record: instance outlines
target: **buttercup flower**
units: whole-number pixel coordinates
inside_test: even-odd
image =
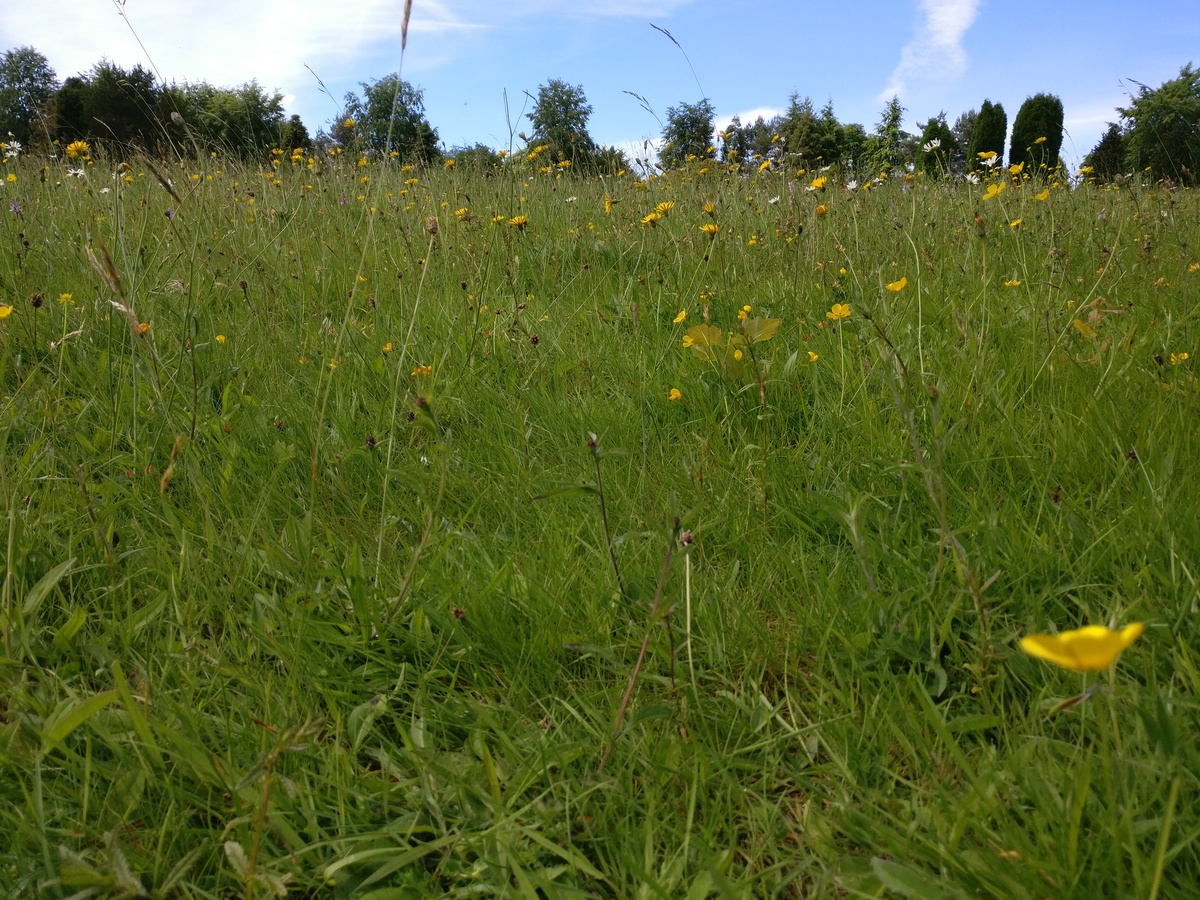
[[[686,319],[687,313],[685,308],[679,312],[673,321],[676,324],[682,323]]]
[[[810,363],[814,363],[819,360],[819,355],[811,351],[808,351],[808,355]]]
[[[0,305],[0,320],[8,318],[14,310],[13,305]]]
[[[900,292],[907,286],[907,278],[903,277],[897,281],[887,284],[886,289],[891,292]]]
[[[1130,646],[1144,631],[1143,623],[1134,623],[1117,632],[1103,626],[1087,626],[1055,635],[1041,634],[1031,635],[1021,639],[1020,647],[1027,654],[1077,672],[1098,672],[1109,668],[1126,648]]]
[[[835,303],[826,314],[827,319],[834,321],[838,321],[849,317],[851,314],[850,306],[846,304]]]
[[[682,398],[682,393],[679,389],[675,388],[671,388],[668,397],[669,401],[673,402],[678,400]]]

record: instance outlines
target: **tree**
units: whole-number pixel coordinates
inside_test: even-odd
[[[122,145],[149,148],[157,136],[163,133],[157,115],[161,93],[153,74],[138,64],[128,71],[107,60],[100,60],[88,74],[68,78],[56,93],[56,128],[60,140],[100,140]]]
[[[305,125],[299,115],[294,114],[282,125],[278,146],[288,152],[298,149],[309,151],[312,146],[312,140]]]
[[[951,169],[956,174],[962,174],[974,167],[969,165],[966,156],[972,140],[978,114],[974,108],[958,116],[951,130],[958,146],[951,157]]]
[[[1200,73],[1189,64],[1182,68],[1178,78],[1165,82],[1155,91],[1142,84],[1128,107],[1117,109],[1127,124],[1125,136],[1126,161],[1135,171],[1149,169],[1154,179],[1171,178],[1188,185],[1196,184],[1200,176]]]
[[[345,94],[345,116],[330,128],[334,138],[345,145],[359,140],[363,149],[381,153],[395,152],[404,162],[429,162],[439,158],[437,132],[426,119],[422,91],[392,73],[371,83],[361,83],[363,98],[352,92]]]
[[[990,100],[985,99],[978,112],[967,150],[966,165],[968,171],[978,170],[980,166],[980,154],[990,152],[999,157],[1003,156],[1005,138],[1007,134],[1007,117],[1002,104],[992,104]]]
[[[721,156],[722,162],[730,165],[744,163],[749,157],[749,143],[746,130],[741,124],[740,117],[735,115],[731,120],[726,130],[720,134],[722,143]]]
[[[1109,123],[1108,129],[1097,144],[1083,160],[1083,166],[1092,170],[1091,175],[1098,181],[1109,182],[1124,173],[1126,161],[1125,135],[1117,124]]]
[[[703,99],[694,104],[682,103],[666,110],[667,123],[662,134],[662,146],[659,152],[660,162],[665,169],[681,166],[690,155],[699,158],[709,158],[713,155],[712,144],[714,129],[715,109],[709,100]],[[737,162],[745,162],[740,156]]]
[[[1061,100],[1056,96],[1046,93],[1039,93],[1028,98],[1021,106],[1014,120],[1009,155],[1009,165],[1024,163],[1031,173],[1046,174],[1057,165],[1063,138],[1064,111]]]
[[[309,146],[307,131],[297,115],[285,123],[281,93],[269,94],[254,80],[235,88],[217,88],[205,82],[170,85],[162,90],[159,102],[159,119],[177,145],[197,153],[213,150],[245,159],[264,156],[270,149],[276,146],[290,150],[297,146]]]
[[[555,158],[568,161],[577,168],[586,169],[590,167],[597,148],[587,130],[587,122],[593,107],[588,104],[582,86],[572,86],[559,79],[553,79],[540,86],[533,111],[528,115],[533,127],[532,140],[537,144],[546,144]]]
[[[923,126],[918,157],[918,165],[922,172],[934,178],[950,174],[952,158],[958,148],[957,140],[946,121],[946,114],[943,110],[937,117],[929,119]]]
[[[26,46],[6,51],[0,58],[0,138],[11,133],[18,142],[28,143],[33,135],[35,126],[58,87],[57,78],[46,57],[32,47]]]
[[[780,123],[780,130],[786,140],[786,145],[789,155],[799,160],[802,165],[808,167],[839,162],[841,153],[841,127],[834,114],[831,101],[827,103],[820,112],[816,112],[809,97],[800,100],[796,92],[789,97],[789,106]]]
[[[911,151],[912,136],[902,130],[901,125],[905,111],[897,96],[893,96],[885,106],[875,132],[869,137],[865,148],[866,162],[871,172],[889,173],[906,164]]]

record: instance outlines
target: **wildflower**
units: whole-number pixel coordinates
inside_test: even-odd
[[[1098,672],[1109,668],[1126,648],[1130,646],[1144,631],[1143,623],[1133,623],[1118,632],[1103,626],[1088,626],[1054,635],[1042,634],[1030,635],[1020,640],[1020,647],[1027,654],[1077,672]]]
[[[356,124],[356,120],[348,117],[343,122],[343,126],[346,128],[353,128]]]
[[[903,277],[897,281],[889,283],[885,286],[888,291],[897,293],[901,291],[906,287],[907,283],[906,277]]]
[[[827,215],[827,206],[824,204],[820,204],[815,207],[814,212],[818,217]]]
[[[1093,167],[1089,166],[1082,166],[1078,171],[1079,174],[1082,175],[1092,174],[1094,171]]]
[[[455,158],[448,158],[443,163],[443,168],[448,169],[452,169],[455,165]]]
[[[763,161],[759,166],[758,171],[760,174],[766,170],[770,168],[771,162],[769,159]]]
[[[75,159],[81,156],[86,156],[90,150],[89,144],[85,141],[77,140],[68,144],[65,148],[66,155],[71,159]]]
[[[1200,271],[1200,262],[1194,262],[1189,264],[1187,270],[1189,274],[1195,274]]]
[[[1170,360],[1172,366],[1177,365],[1181,362],[1187,361],[1190,355],[1186,352],[1182,352],[1180,353],[1170,353]]]
[[[453,214],[459,222],[465,222],[469,221],[471,217],[468,208],[465,207],[455,210]]]
[[[988,185],[987,189],[982,199],[986,201],[1000,195],[1005,190],[1005,184],[1002,182],[998,184],[994,183]]]
[[[657,211],[653,211],[645,216],[641,219],[642,224],[651,225],[653,228],[657,226],[658,222],[662,220],[663,215]]]
[[[1017,279],[1012,279],[1004,281],[1004,286],[1009,287],[1016,287],[1021,285],[1021,280]]]
[[[1019,175],[1023,171],[1025,163],[1021,161],[1021,163],[1009,166],[1009,170],[1010,174],[1014,175]]]
[[[937,149],[941,146],[941,140],[937,137],[922,145],[922,149],[927,153]]]
[[[432,366],[428,365],[419,365],[412,370],[411,374],[413,377],[420,376],[432,376]]]
[[[686,320],[687,313],[686,309],[682,309],[673,320],[674,324],[679,324]]]
[[[15,183],[17,180],[17,175],[11,172],[7,174],[5,179],[7,183]]]
[[[1042,136],[1035,139],[1033,143],[1036,145],[1041,144],[1046,142],[1047,138],[1046,136]]]
[[[810,363],[814,363],[818,361],[819,355],[811,351],[808,351],[808,356]]]
[[[1011,228],[1015,228],[1022,224],[1023,218],[1017,218],[1009,223]]]
[[[997,157],[996,151],[988,151],[983,151],[978,153],[977,156],[981,161],[986,161]]]
[[[151,328],[150,324],[145,322],[140,322],[137,327],[138,333],[143,336],[147,336]]]
[[[835,303],[826,314],[826,318],[831,321],[838,321],[849,317],[851,314],[850,305]]]
[[[691,335],[685,335],[682,341],[682,345],[684,349],[690,348],[696,343],[695,338]],[[6,308],[11,312],[11,307]],[[5,307],[0,307],[1,312],[4,308]],[[1,319],[4,316],[0,316]]]
[[[387,354],[393,352],[393,344],[390,340],[381,348],[383,353]]]
[[[674,201],[663,201],[656,205],[655,211],[664,217],[669,214],[674,205]]]
[[[614,206],[617,201],[612,198],[606,192],[604,195],[604,209],[606,215],[610,215]]]
[[[328,366],[330,370],[336,369],[340,363],[340,358],[331,358],[329,361]]]
[[[672,402],[679,400],[682,396],[682,392],[677,388],[672,388],[669,393],[668,400]]]
[[[715,237],[719,230],[719,226],[715,223],[705,223],[697,227],[711,239]]]
[[[738,311],[738,319],[743,320],[747,318],[752,309],[751,305],[745,305],[742,309]]]
[[[1034,199],[1038,201],[1045,201],[1049,198],[1050,192],[1049,188],[1042,189],[1042,191],[1035,195]]]
[[[821,191],[825,188],[827,181],[827,176],[819,176],[811,181],[808,190]]]
[[[989,168],[993,168],[1001,162],[1001,157],[994,155],[990,157],[982,160],[983,165]]]
[[[775,205],[779,203],[781,199],[781,195],[777,195],[768,199],[768,205]]]
[[[715,204],[710,201],[703,204],[701,212],[711,217],[715,217]]]
[[[12,305],[0,305],[0,320],[7,319],[15,309]]]
[[[216,342],[221,345],[226,345],[226,336],[223,334],[216,334],[215,337]]]
[[[507,224],[511,227],[515,227],[519,230],[524,230],[528,223],[528,217],[523,214],[512,217],[509,219]]]
[[[1085,338],[1092,339],[1098,336],[1098,332],[1094,329],[1086,322],[1080,319],[1076,318],[1072,320],[1073,327]]]
[[[57,299],[60,303],[64,304],[69,304],[73,302],[73,295],[70,293],[61,293]]]

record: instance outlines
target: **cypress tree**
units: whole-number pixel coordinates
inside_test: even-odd
[[[1022,104],[1014,121],[1009,156],[1010,166],[1024,162],[1028,172],[1045,174],[1057,164],[1062,143],[1064,114],[1062,102],[1058,97],[1044,92],[1030,97]]]
[[[966,166],[968,171],[974,171],[981,168],[978,154],[992,151],[998,156],[1002,156],[1004,151],[1004,143],[1007,132],[1007,116],[1001,103],[992,104],[990,100],[985,100],[981,106],[976,118],[967,155]]]

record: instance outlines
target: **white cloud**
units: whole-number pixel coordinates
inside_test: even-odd
[[[727,115],[723,115],[715,117],[715,131],[719,133],[727,129],[733,118],[737,117],[743,126],[753,125],[760,117],[767,121],[778,115],[782,115],[784,111],[780,108],[763,106],[735,112]]]
[[[979,0],[920,0],[918,6],[923,16],[917,36],[903,48],[900,61],[891,76],[888,85],[878,97],[882,100],[904,94],[910,80],[933,80],[958,78],[965,70],[968,56],[962,46],[962,38],[973,23],[977,15]]]

